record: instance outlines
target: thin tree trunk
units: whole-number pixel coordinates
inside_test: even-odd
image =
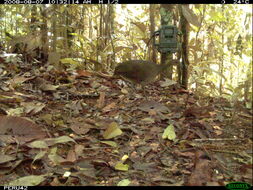
[[[189,24],[185,17],[183,15],[181,11],[181,17],[182,21],[181,30],[183,34],[182,51],[182,81],[182,85],[186,90],[188,87],[188,69],[189,61],[188,56],[189,50],[188,46],[189,38]],[[182,12],[182,7],[180,7],[180,8]],[[190,6],[188,5],[183,5],[186,6]],[[180,6],[182,6],[181,4]]]
[[[149,6],[150,12],[149,10],[150,14],[150,38],[152,38],[153,33],[154,35],[155,29],[155,20],[154,22],[155,16],[155,6],[154,4],[150,4],[150,8]],[[150,51],[152,53],[151,60],[154,62],[156,62],[157,57],[156,50],[154,46],[155,38],[153,38],[151,48],[149,48],[149,52],[148,55],[150,55]]]
[[[219,68],[221,75],[222,75],[223,75],[224,58],[224,50],[223,48],[221,59],[219,66],[221,68]],[[222,22],[221,25],[222,25],[222,29],[221,33],[222,35],[222,49],[224,46],[224,33],[225,29],[224,26],[224,22]],[[223,85],[223,81],[221,76],[220,77],[219,88],[219,92],[221,96],[223,92],[222,93],[223,89],[222,91]],[[224,17],[224,5],[222,5],[222,14]]]

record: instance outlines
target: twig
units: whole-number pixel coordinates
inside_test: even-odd
[[[212,139],[208,138],[210,139],[195,139],[193,140],[198,142],[207,141],[240,141],[249,140],[246,138],[242,138],[238,139],[232,138],[226,138]]]

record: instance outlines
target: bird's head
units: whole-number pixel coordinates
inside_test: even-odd
[[[127,64],[119,64],[116,68],[115,67],[114,76],[125,76],[126,74],[127,73],[132,72],[131,69],[131,65]]]

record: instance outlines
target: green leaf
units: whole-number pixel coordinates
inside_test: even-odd
[[[101,143],[106,144],[113,147],[117,147],[118,145],[116,142],[112,141],[100,141]]]
[[[167,139],[168,137],[169,140],[173,140],[174,141],[176,137],[175,130],[174,132],[174,127],[171,123],[164,131],[163,135],[162,136],[163,139]]]
[[[10,186],[33,186],[38,185],[42,182],[44,181],[46,176],[44,175],[35,176],[37,175],[31,175],[29,176],[22,177],[20,178],[12,181],[7,185]]]
[[[44,157],[44,155],[48,152],[46,151],[40,151],[34,158],[32,163],[36,162],[35,161],[40,159]]]
[[[37,141],[32,142],[28,144],[29,147],[34,148],[48,148],[48,146],[46,142],[41,140],[37,140]]]
[[[117,123],[116,122],[112,122],[106,130],[103,135],[104,139],[109,139],[113,138],[122,134],[122,132],[120,128],[119,128]]]
[[[45,140],[49,146],[56,144],[62,143],[73,142],[75,143],[75,141],[71,138],[67,136],[60,136],[62,137],[52,138],[45,139]]]
[[[124,171],[128,171],[129,167],[129,165],[125,164],[121,163],[123,162],[118,162],[115,166],[115,170]]]
[[[53,147],[50,151],[49,155],[48,156],[48,157],[50,160],[51,161],[56,165],[61,164],[59,163],[65,161],[62,157],[57,154],[57,147]]]
[[[11,156],[2,154],[0,154],[0,164],[7,163],[5,162],[9,162],[16,159],[16,157],[15,156]]]
[[[121,180],[120,182],[118,182],[117,186],[127,186],[131,183],[130,180],[126,179]]]

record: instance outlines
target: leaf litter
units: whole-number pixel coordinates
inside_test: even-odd
[[[242,181],[251,183],[252,177],[248,168],[252,167],[252,122],[252,111],[228,107],[229,103],[225,99],[196,97],[190,92],[176,86],[174,82],[169,80],[159,83],[150,84],[147,88],[149,94],[146,101],[140,91],[132,91],[126,84],[123,88],[108,75],[84,70],[62,72],[47,65],[42,67],[27,63],[23,72],[16,73],[3,66],[8,75],[3,79],[5,85],[1,86],[0,97],[0,172],[0,184],[5,185],[110,185],[116,186],[141,185],[224,185],[231,181]],[[152,85],[156,85],[156,88],[148,88]],[[235,117],[229,117],[233,113]]]

